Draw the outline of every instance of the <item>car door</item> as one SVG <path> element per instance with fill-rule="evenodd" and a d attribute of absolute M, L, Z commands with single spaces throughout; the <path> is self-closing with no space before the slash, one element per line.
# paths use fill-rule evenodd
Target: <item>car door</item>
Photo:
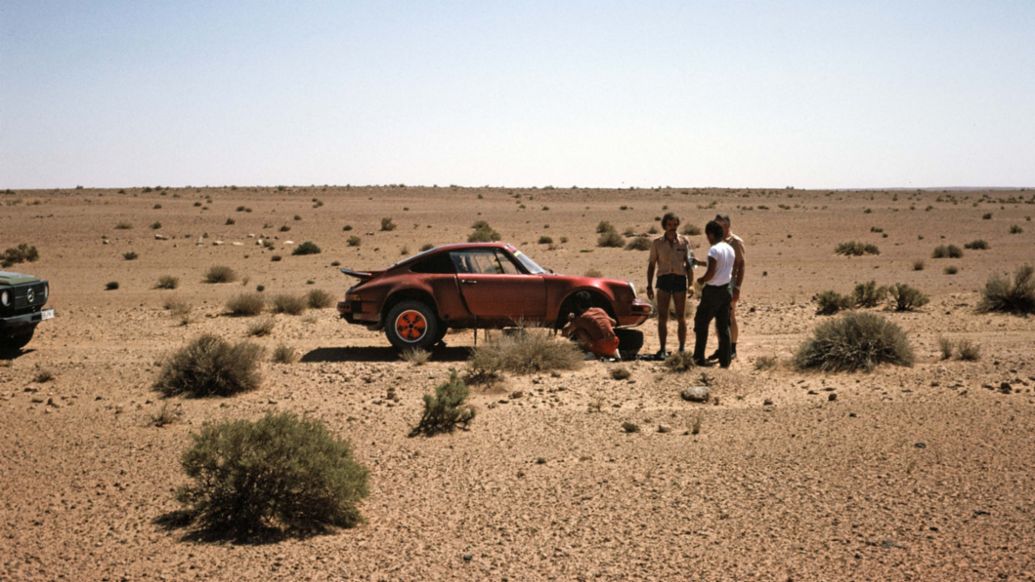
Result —
<path fill-rule="evenodd" d="M 455 250 L 451 254 L 457 273 L 457 278 L 463 298 L 472 315 L 479 320 L 502 322 L 539 322 L 545 317 L 545 284 L 541 275 L 527 274 L 503 249 L 494 248 Z"/>

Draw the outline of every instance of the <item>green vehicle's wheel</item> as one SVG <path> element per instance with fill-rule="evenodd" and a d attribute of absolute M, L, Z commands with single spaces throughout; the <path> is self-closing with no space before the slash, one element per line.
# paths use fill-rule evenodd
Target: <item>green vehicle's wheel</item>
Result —
<path fill-rule="evenodd" d="M 8 335 L 0 336 L 0 353 L 7 355 L 15 355 L 19 353 L 21 349 L 30 342 L 34 335 L 35 325 L 26 331 L 20 331 L 16 333 Z"/>

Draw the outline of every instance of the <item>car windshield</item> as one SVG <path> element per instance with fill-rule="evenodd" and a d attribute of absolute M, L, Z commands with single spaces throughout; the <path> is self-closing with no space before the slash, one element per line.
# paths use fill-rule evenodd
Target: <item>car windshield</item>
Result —
<path fill-rule="evenodd" d="M 516 250 L 512 252 L 514 256 L 530 274 L 543 274 L 548 271 L 539 265 L 533 260 L 520 251 Z"/>

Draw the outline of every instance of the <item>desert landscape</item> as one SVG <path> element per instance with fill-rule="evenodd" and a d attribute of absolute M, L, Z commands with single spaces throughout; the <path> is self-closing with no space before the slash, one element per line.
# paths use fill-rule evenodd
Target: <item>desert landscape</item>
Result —
<path fill-rule="evenodd" d="M 55 319 L 45 322 L 22 354 L 0 364 L 0 580 L 338 580 L 1035 580 L 1035 318 L 977 311 L 986 280 L 1035 262 L 1035 190 L 864 190 L 648 189 L 396 187 L 318 186 L 9 190 L 0 194 L 0 249 L 34 244 L 40 259 L 7 268 L 49 279 Z M 382 333 L 345 323 L 331 304 L 298 313 L 231 317 L 226 302 L 245 292 L 299 295 L 321 289 L 338 301 L 352 283 L 338 268 L 380 269 L 429 245 L 466 241 L 474 222 L 484 221 L 540 264 L 561 273 L 597 272 L 645 287 L 647 252 L 598 246 L 597 224 L 605 220 L 630 237 L 649 233 L 668 210 L 700 228 L 718 212 L 728 213 L 747 250 L 747 277 L 740 304 L 738 358 L 730 369 L 669 370 L 662 362 L 585 362 L 579 369 L 505 375 L 499 382 L 469 386 L 475 417 L 466 429 L 434 436 L 409 436 L 422 414 L 423 396 L 466 366 L 474 333 L 452 332 L 426 363 L 401 360 Z M 362 523 L 324 533 L 256 541 L 200 540 L 163 517 L 179 509 L 174 490 L 187 482 L 179 460 L 205 422 L 260 418 L 268 412 L 293 412 L 323 422 L 369 470 L 369 495 L 358 503 Z M 845 294 L 871 279 L 879 285 L 908 284 L 931 298 L 914 312 L 864 307 L 903 328 L 916 357 L 913 366 L 880 365 L 872 371 L 832 373 L 798 370 L 792 357 L 818 324 L 839 316 L 817 314 L 816 294 L 831 290 Z M 153 387 L 167 356 L 204 333 L 263 347 L 260 387 L 228 397 L 165 397 Z M 880 253 L 849 257 L 834 251 L 840 243 L 875 245 Z M 213 266 L 228 266 L 238 275 L 229 283 L 207 283 L 204 275 Z M 680 392 L 698 384 L 712 391 L 706 403 L 684 401 Z M 658 349 L 654 318 L 644 324 L 645 353 Z M 276 364 L 270 357 L 280 346 L 298 355 Z M 320 248 L 318 254 L 291 254 L 306 240 Z M 948 244 L 962 251 L 943 258 L 932 256 Z"/>

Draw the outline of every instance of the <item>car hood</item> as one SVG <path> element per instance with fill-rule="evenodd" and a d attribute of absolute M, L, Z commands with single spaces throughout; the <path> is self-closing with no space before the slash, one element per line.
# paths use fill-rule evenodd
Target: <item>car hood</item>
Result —
<path fill-rule="evenodd" d="M 14 272 L 0 271 L 0 285 L 14 285 L 33 282 L 39 280 L 37 277 Z"/>

